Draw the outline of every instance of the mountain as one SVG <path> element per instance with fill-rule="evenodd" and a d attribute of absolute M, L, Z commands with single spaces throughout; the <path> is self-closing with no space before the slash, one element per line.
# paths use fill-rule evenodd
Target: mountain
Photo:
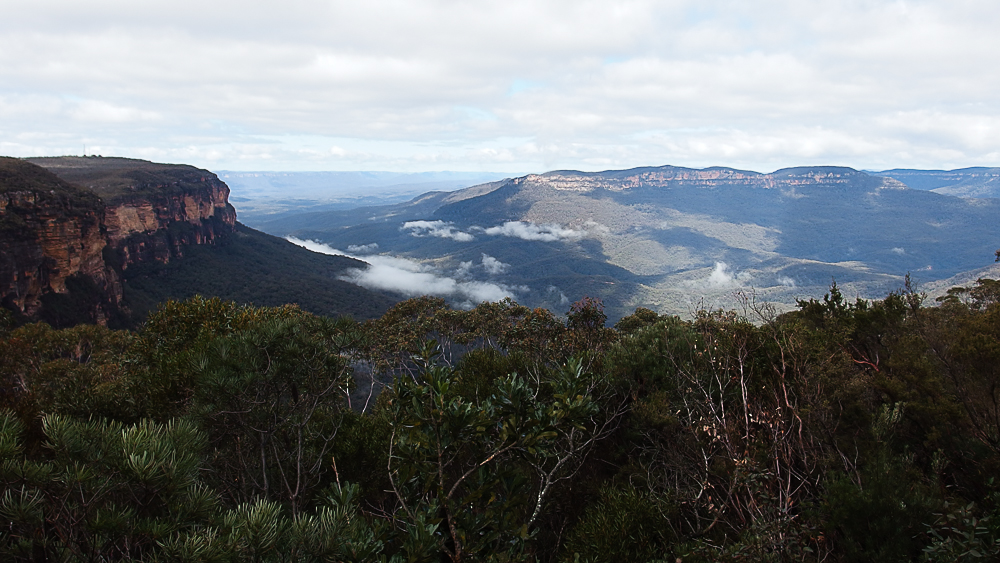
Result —
<path fill-rule="evenodd" d="M 228 201 L 229 187 L 213 173 L 190 166 L 153 163 L 134 159 L 91 157 L 58 157 L 27 159 L 0 158 L 0 296 L 3 306 L 25 320 L 44 320 L 61 327 L 88 321 L 116 326 L 132 326 L 160 301 L 199 294 L 264 305 L 298 302 L 305 310 L 327 315 L 350 314 L 361 317 L 377 316 L 394 302 L 394 298 L 337 279 L 344 271 L 367 266 L 356 260 L 315 254 L 236 223 L 236 211 Z"/>
<path fill-rule="evenodd" d="M 353 210 L 301 214 L 259 224 L 264 232 L 320 242 L 337 249 L 349 249 L 368 262 L 377 259 L 372 253 L 416 260 L 426 269 L 428 289 L 445 279 L 457 284 L 487 284 L 526 304 L 564 311 L 567 303 L 587 295 L 603 298 L 613 319 L 641 305 L 665 312 L 687 313 L 700 306 L 732 306 L 733 291 L 753 291 L 756 298 L 791 307 L 797 299 L 822 295 L 834 279 L 846 294 L 878 297 L 901 287 L 907 272 L 918 282 L 930 282 L 988 265 L 999 242 L 999 200 L 960 198 L 908 187 L 895 178 L 839 167 L 786 168 L 769 174 L 718 167 L 699 170 L 666 166 L 592 173 L 561 171 L 520 177 L 448 193 L 430 193 L 403 204 Z M 469 296 L 457 285 L 443 285 L 442 294 L 458 301 Z M 361 282 L 382 288 L 388 285 L 374 274 Z"/>
<path fill-rule="evenodd" d="M 925 170 L 897 169 L 871 173 L 874 175 L 893 178 L 915 189 L 933 191 L 939 194 L 970 198 L 1000 198 L 1000 168 L 974 167 L 947 171 L 941 170 Z"/>

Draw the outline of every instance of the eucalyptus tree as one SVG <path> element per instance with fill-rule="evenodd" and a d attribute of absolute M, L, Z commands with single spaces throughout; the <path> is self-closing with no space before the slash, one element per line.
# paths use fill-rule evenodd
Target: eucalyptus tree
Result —
<path fill-rule="evenodd" d="M 397 379 L 391 398 L 393 433 L 387 468 L 399 507 L 394 517 L 412 528 L 436 526 L 439 549 L 452 561 L 520 559 L 524 555 L 551 490 L 564 477 L 574 472 L 593 446 L 608 434 L 621 412 L 605 410 L 594 393 L 603 387 L 599 376 L 585 371 L 580 360 L 572 359 L 562 366 L 531 375 L 512 373 L 493 381 L 487 392 L 476 395 L 461 392 L 462 370 L 437 363 L 434 343 L 429 343 L 418 357 L 419 373 Z"/>

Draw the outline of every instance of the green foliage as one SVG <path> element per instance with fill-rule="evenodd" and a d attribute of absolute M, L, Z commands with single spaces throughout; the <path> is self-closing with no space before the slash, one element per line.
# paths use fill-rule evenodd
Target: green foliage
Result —
<path fill-rule="evenodd" d="M 598 500 L 590 506 L 568 536 L 564 550 L 568 561 L 608 562 L 631 561 L 642 562 L 668 558 L 678 539 L 673 527 L 679 509 L 671 499 L 658 497 L 629 485 L 621 486 L 607 486 L 601 490 Z"/>
<path fill-rule="evenodd" d="M 27 420 L 40 412 L 60 413 L 85 418 L 93 416 L 134 420 L 136 413 L 135 402 L 139 391 L 132 386 L 131 367 L 126 358 L 128 349 L 134 342 L 134 335 L 123 331 L 113 331 L 101 326 L 79 325 L 68 329 L 54 330 L 46 324 L 37 323 L 19 327 L 0 340 L 0 378 L 6 391 L 0 398 L 4 401 L 0 406 L 18 410 Z"/>
<path fill-rule="evenodd" d="M 190 407 L 197 383 L 199 368 L 192 365 L 198 356 L 204 356 L 214 340 L 254 328 L 267 322 L 307 317 L 298 307 L 262 308 L 242 306 L 216 298 L 207 299 L 198 296 L 182 302 L 169 301 L 161 305 L 157 312 L 151 316 L 138 336 L 139 340 L 133 350 L 133 361 L 146 369 L 138 370 L 136 378 L 143 389 L 139 411 L 145 416 L 161 419 L 184 415 Z"/>
<path fill-rule="evenodd" d="M 976 311 L 983 311 L 993 304 L 1000 303 L 1000 281 L 986 278 L 979 278 L 974 287 L 955 287 L 948 290 L 945 296 L 938 298 L 938 301 L 946 305 L 964 305 Z"/>
<path fill-rule="evenodd" d="M 976 517 L 975 512 L 975 503 L 970 503 L 964 506 L 957 506 L 953 503 L 945 502 L 941 513 L 935 513 L 936 520 L 927 526 L 928 533 L 931 537 L 930 543 L 924 548 L 922 561 L 935 562 L 966 562 L 996 560 L 1000 555 L 1000 534 L 994 521 L 994 516 Z"/>
<path fill-rule="evenodd" d="M 533 486 L 523 471 L 515 471 L 518 465 L 544 470 L 546 460 L 560 456 L 559 442 L 576 431 L 587 431 L 587 420 L 599 410 L 589 392 L 590 374 L 585 374 L 579 361 L 572 361 L 560 369 L 533 380 L 514 374 L 495 381 L 489 396 L 473 401 L 456 393 L 456 371 L 436 363 L 435 343 L 428 344 L 419 360 L 422 366 L 418 376 L 398 379 L 392 400 L 394 436 L 390 456 L 390 478 L 402 509 L 397 516 L 415 527 L 425 522 L 440 527 L 439 549 L 455 562 L 465 557 L 494 560 L 498 557 L 518 557 L 532 533 L 529 527 L 540 513 L 551 483 L 544 480 Z"/>
<path fill-rule="evenodd" d="M 996 403 L 1000 306 L 990 299 L 990 284 L 980 282 L 981 293 L 956 291 L 938 307 L 928 307 L 908 288 L 878 301 L 845 300 L 835 285 L 823 300 L 803 301 L 800 310 L 777 317 L 749 301 L 744 313 L 702 311 L 689 321 L 641 310 L 608 330 L 598 301 L 576 303 L 565 320 L 506 301 L 457 312 L 433 297 L 404 301 L 380 319 L 362 324 L 313 316 L 295 307 L 260 308 L 201 297 L 163 304 L 137 333 L 83 325 L 61 331 L 41 323 L 0 330 L 0 560 L 290 561 L 674 561 L 943 561 L 997 558 L 999 501 L 991 481 L 1000 469 Z"/>
<path fill-rule="evenodd" d="M 13 312 L 3 307 L 0 307 L 0 337 L 5 337 L 17 324 L 16 319 Z"/>
<path fill-rule="evenodd" d="M 646 308 L 638 307 L 632 315 L 623 317 L 613 326 L 619 333 L 628 334 L 632 333 L 640 329 L 654 324 L 659 321 L 661 317 L 655 312 Z"/>
<path fill-rule="evenodd" d="M 9 413 L 4 413 L 0 426 L 0 441 L 3 445 L 3 464 L 0 473 L 5 492 L 0 502 L 0 512 L 9 523 L 0 533 L 0 552 L 8 561 L 33 560 L 40 556 L 87 560 L 100 556 L 116 559 L 138 559 L 153 550 L 158 539 L 196 527 L 217 510 L 216 497 L 200 482 L 201 454 L 206 439 L 193 425 L 180 421 L 163 424 L 145 422 L 128 426 L 117 423 L 81 422 L 57 415 L 45 416 L 42 421 L 48 459 L 35 461 L 24 457 L 24 450 L 16 445 L 21 429 Z"/>
<path fill-rule="evenodd" d="M 314 490 L 322 483 L 327 469 L 327 453 L 338 429 L 341 409 L 350 383 L 349 373 L 333 342 L 334 335 L 343 328 L 326 319 L 301 316 L 297 318 L 275 318 L 212 339 L 202 352 L 191 357 L 189 365 L 196 378 L 196 388 L 189 413 L 208 432 L 213 449 L 212 464 L 216 468 L 212 481 L 227 500 L 246 503 L 255 498 L 279 500 L 288 504 L 294 514 L 310 501 Z"/>
<path fill-rule="evenodd" d="M 883 406 L 873 425 L 873 432 L 881 445 L 873 459 L 854 476 L 843 474 L 831 479 L 822 503 L 826 522 L 846 561 L 866 561 L 885 562 L 914 560 L 920 554 L 922 525 L 937 503 L 930 489 L 907 457 L 892 454 L 888 443 L 893 437 L 893 430 L 902 420 L 903 405 L 898 404 L 893 407 Z"/>

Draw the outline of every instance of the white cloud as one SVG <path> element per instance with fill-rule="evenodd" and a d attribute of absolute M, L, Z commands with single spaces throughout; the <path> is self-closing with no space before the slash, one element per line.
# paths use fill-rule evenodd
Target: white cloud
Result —
<path fill-rule="evenodd" d="M 555 286 L 549 286 L 547 290 L 549 294 L 553 295 L 558 296 L 560 304 L 565 305 L 569 304 L 569 298 L 560 290 Z"/>
<path fill-rule="evenodd" d="M 412 260 L 396 257 L 380 255 L 370 255 L 359 258 L 371 264 L 366 268 L 348 269 L 341 279 L 371 289 L 384 290 L 400 293 L 409 297 L 425 295 L 439 296 L 449 299 L 459 306 L 470 307 L 485 301 L 498 301 L 508 297 L 515 298 L 517 292 L 525 292 L 529 289 L 523 286 L 509 287 L 493 283 L 476 281 L 463 281 L 443 275 L 431 267 Z M 286 237 L 291 242 L 315 252 L 334 255 L 348 255 L 323 243 Z"/>
<path fill-rule="evenodd" d="M 796 288 L 796 283 L 794 279 L 790 277 L 786 276 L 782 276 L 777 279 L 777 283 L 782 286 L 792 288 Z"/>
<path fill-rule="evenodd" d="M 125 123 L 156 120 L 160 119 L 160 115 L 154 111 L 145 111 L 130 107 L 119 106 L 102 101 L 86 100 L 72 105 L 68 112 L 73 119 L 90 122 Z"/>
<path fill-rule="evenodd" d="M 891 249 L 891 252 L 898 255 L 905 255 L 906 253 L 905 249 L 900 247 L 895 247 Z"/>
<path fill-rule="evenodd" d="M 378 243 L 369 243 L 371 244 L 359 245 L 349 245 L 347 248 L 348 252 L 364 255 L 365 254 L 370 254 L 378 249 Z"/>
<path fill-rule="evenodd" d="M 484 229 L 485 234 L 495 236 L 500 235 L 532 241 L 552 241 L 572 239 L 578 239 L 584 236 L 585 232 L 562 227 L 556 224 L 540 225 L 528 222 L 512 221 L 499 226 Z"/>
<path fill-rule="evenodd" d="M 350 254 L 336 250 L 326 244 L 311 240 L 304 240 L 291 236 L 286 236 L 286 240 L 296 245 L 317 253 L 332 255 L 339 255 L 350 256 Z"/>
<path fill-rule="evenodd" d="M 468 242 L 474 240 L 474 237 L 468 233 L 456 230 L 451 224 L 440 220 L 432 221 L 421 220 L 405 222 L 400 229 L 410 231 L 411 236 L 418 237 L 422 237 L 427 236 L 452 239 L 461 242 Z"/>
<path fill-rule="evenodd" d="M 504 263 L 497 259 L 484 253 L 482 256 L 482 265 L 488 274 L 492 275 L 496 275 L 504 273 L 510 268 L 510 264 Z"/>
<path fill-rule="evenodd" d="M 460 279 L 470 277 L 473 265 L 473 261 L 464 261 L 459 263 L 459 267 L 456 271 L 455 276 Z"/>
<path fill-rule="evenodd" d="M 751 280 L 752 276 L 746 272 L 742 272 L 735 274 L 731 273 L 728 265 L 724 262 L 716 262 L 713 270 L 707 278 L 707 285 L 712 288 L 720 288 L 743 287 Z"/>

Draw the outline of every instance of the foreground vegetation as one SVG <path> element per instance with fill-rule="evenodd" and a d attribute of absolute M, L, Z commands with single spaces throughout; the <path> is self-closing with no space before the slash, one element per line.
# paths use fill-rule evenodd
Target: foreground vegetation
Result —
<path fill-rule="evenodd" d="M 801 302 L 797 311 L 779 316 L 747 296 L 742 311 L 702 311 L 690 322 L 641 309 L 607 329 L 600 302 L 583 300 L 563 319 L 507 301 L 456 312 L 434 298 L 408 300 L 368 323 L 317 317 L 293 307 L 255 308 L 203 297 L 164 304 L 134 333 L 84 325 L 57 331 L 44 324 L 0 327 L 0 556 L 4 561 L 676 561 L 972 561 L 1000 555 L 1000 484 L 995 483 L 1000 461 L 1000 282 L 982 279 L 974 288 L 954 288 L 939 306 L 926 306 L 920 294 L 906 289 L 879 301 L 847 300 L 834 285 L 824 299 Z"/>

